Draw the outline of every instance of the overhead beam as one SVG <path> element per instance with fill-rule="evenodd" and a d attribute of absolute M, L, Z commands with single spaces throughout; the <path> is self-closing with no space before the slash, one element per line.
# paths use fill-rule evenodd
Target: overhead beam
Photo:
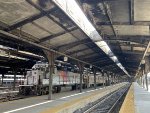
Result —
<path fill-rule="evenodd" d="M 98 22 L 95 24 L 99 26 L 106 25 L 110 25 L 111 26 L 112 25 L 110 21 L 106 21 L 104 22 Z M 130 23 L 128 22 L 113 22 L 113 25 L 130 25 Z"/>
<path fill-rule="evenodd" d="M 100 67 L 102 68 L 106 66 L 114 64 L 114 62 L 110 61 L 108 62 L 103 63 L 103 65 L 99 64 Z"/>
<path fill-rule="evenodd" d="M 131 64 L 135 65 L 139 63 L 138 61 L 132 61 L 132 59 L 130 60 L 126 60 L 125 62 L 123 61 L 126 65 L 129 64 Z M 121 61 L 122 61 L 122 60 L 121 59 Z M 127 62 L 129 63 L 126 63 Z"/>
<path fill-rule="evenodd" d="M 137 71 L 137 68 L 131 67 L 126 67 L 126 69 L 133 70 L 133 71 Z"/>
<path fill-rule="evenodd" d="M 116 73 L 122 72 L 123 73 L 120 68 L 119 68 L 114 64 L 109 64 L 107 65 L 102 67 L 102 69 Z"/>
<path fill-rule="evenodd" d="M 143 45 L 145 44 L 139 42 L 139 41 L 134 40 L 130 40 L 130 37 L 129 39 L 125 38 L 118 38 L 120 37 L 116 38 L 111 38 L 111 36 L 108 40 L 108 37 L 104 37 L 105 41 L 108 42 L 114 42 L 119 41 L 117 42 L 122 42 L 131 43 L 129 42 L 137 43 Z"/>
<path fill-rule="evenodd" d="M 102 0 L 83 0 L 79 0 L 83 3 L 85 3 L 96 4 L 102 2 Z M 103 0 L 104 1 L 113 1 L 111 0 Z"/>
<path fill-rule="evenodd" d="M 90 58 L 86 58 L 83 60 L 93 63 L 91 62 L 95 62 L 108 59 L 108 60 L 110 59 L 106 56 L 97 56 L 95 57 Z"/>
<path fill-rule="evenodd" d="M 70 30 L 66 31 L 65 31 L 55 34 L 53 34 L 49 36 L 44 37 L 39 40 L 39 43 L 46 42 L 44 41 L 50 40 L 59 36 L 63 35 L 67 33 L 69 33 L 73 31 L 79 29 L 76 27 Z"/>
<path fill-rule="evenodd" d="M 87 54 L 78 56 L 77 58 L 78 58 L 82 60 L 84 60 L 86 58 L 94 57 L 98 55 L 97 53 L 89 53 Z"/>
<path fill-rule="evenodd" d="M 136 60 L 119 60 L 122 62 L 131 63 L 136 63 L 140 61 Z"/>
<path fill-rule="evenodd" d="M 69 55 L 75 54 L 81 52 L 85 52 L 83 51 L 87 50 L 91 48 L 86 48 L 82 49 L 69 52 L 64 52 Z"/>
<path fill-rule="evenodd" d="M 2 30 L 8 28 L 8 25 L 3 22 L 0 22 L 0 29 Z"/>
<path fill-rule="evenodd" d="M 126 46 L 133 47 L 137 47 L 146 48 L 146 46 L 147 45 L 138 43 L 136 44 L 131 44 L 131 41 L 126 42 L 124 41 L 118 41 L 120 46 Z M 114 41 L 113 39 L 113 41 L 109 40 L 105 41 L 110 43 L 109 44 L 112 46 L 110 47 L 115 46 L 119 46 L 117 45 L 116 44 Z M 116 39 L 116 41 L 117 41 L 117 40 Z M 114 43 L 111 43 L 112 42 Z"/>
<path fill-rule="evenodd" d="M 92 64 L 96 64 L 106 62 L 110 60 L 111 59 L 106 58 L 108 59 L 98 60 L 94 62 L 92 62 Z"/>
<path fill-rule="evenodd" d="M 102 67 L 102 69 L 110 71 L 117 69 L 118 71 L 122 71 L 118 68 L 116 68 L 118 67 L 114 65 L 116 64 L 111 64 L 113 65 L 109 65 Z"/>
<path fill-rule="evenodd" d="M 62 23 L 58 22 L 55 18 L 50 15 L 45 15 L 50 19 L 56 24 L 62 28 L 67 32 L 71 34 L 73 37 L 77 38 L 75 35 L 70 32 L 71 31 L 67 29 Z M 42 13 L 46 12 L 44 11 L 46 10 L 44 10 L 35 4 L 30 0 L 26 0 L 28 3 L 38 10 Z M 45 41 L 47 40 L 45 39 L 49 39 L 49 36 L 47 37 L 42 38 L 46 40 L 42 40 Z M 63 33 L 60 33 L 61 36 Z M 50 38 L 51 38 L 51 37 L 50 36 Z M 42 42 L 42 41 L 41 40 L 41 42 Z"/>
<path fill-rule="evenodd" d="M 132 68 L 137 69 L 138 68 L 138 64 L 137 66 L 135 65 L 128 65 L 130 64 L 127 65 L 126 63 L 125 67 L 128 68 Z"/>
<path fill-rule="evenodd" d="M 0 66 L 8 67 L 13 68 L 13 67 L 24 68 L 28 68 L 28 69 L 32 67 L 35 63 L 36 62 L 32 60 L 28 61 L 25 61 L 17 59 L 10 58 L 6 57 L 8 58 L 0 56 L 0 60 L 1 59 L 7 60 L 7 62 L 1 60 L 0 62 Z"/>
<path fill-rule="evenodd" d="M 54 22 L 61 27 L 66 31 L 69 32 L 69 30 L 65 27 L 64 26 L 64 25 L 55 20 L 52 16 L 48 15 L 45 15 Z M 46 12 L 44 10 L 35 4 L 30 0 L 26 0 L 26 1 L 37 9 L 42 12 Z M 79 40 L 79 38 L 74 35 L 74 34 L 70 32 L 70 34 L 74 37 Z M 89 47 L 88 44 L 87 46 Z M 76 27 L 76 24 L 75 25 Z M 92 48 L 91 47 L 91 49 L 92 49 Z"/>
<path fill-rule="evenodd" d="M 113 25 L 113 23 L 110 13 L 111 13 L 107 6 L 107 5 L 103 0 L 102 2 L 104 9 L 105 12 L 108 19 L 110 23 L 110 25 L 114 34 L 114 35 L 117 39 L 117 35 L 115 29 Z"/>
<path fill-rule="evenodd" d="M 73 3 L 75 4 L 76 8 L 76 9 L 70 7 L 70 11 L 68 8 L 69 12 L 66 10 L 66 6 L 62 4 L 64 3 L 60 1 L 54 1 L 54 2 L 57 6 L 61 7 L 62 10 L 69 16 L 71 20 L 75 22 L 76 24 L 77 25 L 81 28 L 86 35 L 89 36 L 90 39 L 94 41 L 97 39 L 94 38 L 93 40 L 93 36 L 96 35 L 101 39 L 102 39 L 101 42 L 95 42 L 95 46 L 97 45 L 98 48 L 99 46 L 99 52 L 101 51 L 108 55 L 113 62 L 114 60 L 113 61 L 112 56 L 114 56 L 113 52 L 111 51 L 109 46 L 108 46 L 106 42 L 104 45 L 106 47 L 102 47 L 101 45 L 104 41 L 99 34 L 92 24 L 90 22 L 80 7 L 78 3 L 74 0 Z M 74 12 L 75 14 L 77 9 L 78 11 L 82 16 L 84 18 L 76 18 L 75 15 L 72 15 Z M 86 27 L 79 24 L 78 23 L 79 19 L 84 21 L 82 22 L 86 25 L 85 21 L 86 22 L 87 22 L 88 25 L 89 23 L 89 26 L 86 26 Z M 122 68 L 124 67 L 120 64 L 122 63 L 119 64 L 122 66 L 120 66 L 122 70 L 123 71 L 129 76 L 126 70 Z M 91 32 L 87 32 L 88 27 L 91 27 L 93 30 Z M 66 5 L 73 4 L 70 2 L 66 2 Z M 118 59 L 117 60 L 116 58 L 117 62 L 119 62 Z M 92 34 L 94 33 L 94 35 L 90 35 Z M 71 10 L 72 9 L 74 10 Z"/>
<path fill-rule="evenodd" d="M 127 51 L 124 50 L 123 52 L 124 56 L 125 54 L 138 55 L 142 55 L 144 53 L 137 51 L 129 51 L 125 50 Z M 114 53 L 118 54 L 122 54 L 122 53 L 116 50 L 114 50 Z"/>
<path fill-rule="evenodd" d="M 0 35 L 4 36 L 3 37 L 3 38 L 12 40 L 19 41 L 25 45 L 27 45 L 27 44 L 31 46 L 31 45 L 37 48 L 51 52 L 53 52 L 53 53 L 68 57 L 69 58 L 79 62 L 81 62 L 88 65 L 92 65 L 89 63 L 84 61 L 79 59 L 80 58 L 73 57 L 63 53 L 50 48 L 46 46 L 35 43 L 36 42 L 29 41 L 25 39 L 19 37 L 10 33 L 6 32 L 2 30 L 0 30 Z M 92 66 L 96 68 L 98 69 L 102 69 L 101 68 L 95 65 Z"/>
<path fill-rule="evenodd" d="M 53 8 L 48 10 L 44 12 L 41 12 L 30 17 L 23 20 L 12 25 L 5 29 L 3 30 L 7 31 L 10 31 L 18 28 L 26 24 L 38 19 L 46 15 L 48 15 L 53 12 L 58 8 L 55 7 Z"/>
<path fill-rule="evenodd" d="M 88 43 L 92 43 L 92 41 L 87 38 L 88 39 L 84 39 L 73 42 L 68 44 L 62 45 L 57 47 L 58 49 L 58 51 L 62 51 L 63 53 L 64 49 L 66 51 L 70 49 L 79 45 Z"/>
<path fill-rule="evenodd" d="M 107 2 L 102 1 L 103 6 L 107 17 L 111 25 L 111 27 L 115 37 L 118 38 L 118 34 L 117 34 L 115 29 L 113 23 L 111 16 L 111 11 L 109 7 L 106 6 L 109 5 L 105 3 Z M 120 54 L 123 54 L 122 49 L 120 45 L 120 43 L 116 42 L 116 44 L 118 47 L 120 51 Z M 124 59 L 124 56 L 123 57 Z"/>
<path fill-rule="evenodd" d="M 33 3 L 32 0 L 26 0 L 28 3 L 38 10 L 42 13 L 43 13 L 47 12 L 40 7 Z M 68 31 L 68 29 L 62 25 L 62 24 L 57 21 L 51 16 L 48 14 L 49 15 L 45 15 L 55 23 L 65 30 L 66 31 Z M 58 9 L 58 8 L 57 7 L 57 9 Z"/>
<path fill-rule="evenodd" d="M 131 24 L 132 21 L 130 20 L 130 22 L 117 22 L 117 21 L 116 22 L 113 22 L 113 25 L 117 26 L 117 25 L 142 25 L 142 26 L 148 26 L 150 21 L 133 21 L 134 22 L 134 24 Z M 111 26 L 111 23 L 107 21 L 104 22 L 96 22 L 96 24 L 97 26 L 105 26 L 106 24 L 107 26 Z M 131 19 L 131 18 L 130 18 Z M 144 23 L 144 24 L 143 24 Z"/>
<path fill-rule="evenodd" d="M 24 58 L 34 59 L 39 60 L 43 58 L 37 55 L 28 54 L 24 52 L 20 52 L 16 50 L 9 49 L 1 48 L 0 46 L 0 50 L 6 51 L 7 52 L 12 54 L 10 55 L 15 55 L 20 56 Z"/>
<path fill-rule="evenodd" d="M 131 41 L 143 44 L 144 43 L 146 42 L 144 41 L 150 41 L 150 36 L 140 35 L 119 35 L 119 38 L 118 36 L 117 40 L 122 40 Z M 110 35 L 104 34 L 104 39 L 107 40 L 107 39 L 110 40 L 108 39 L 115 40 L 116 40 L 116 38 L 114 35 Z"/>

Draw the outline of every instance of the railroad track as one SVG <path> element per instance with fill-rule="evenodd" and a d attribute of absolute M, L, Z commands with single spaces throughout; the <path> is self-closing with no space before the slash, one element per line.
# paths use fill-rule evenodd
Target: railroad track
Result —
<path fill-rule="evenodd" d="M 0 103 L 3 102 L 15 100 L 23 98 L 22 97 L 18 95 L 19 91 L 7 91 L 3 92 L 0 92 Z"/>
<path fill-rule="evenodd" d="M 31 97 L 36 97 L 32 95 L 31 96 L 27 96 L 19 95 L 19 91 L 10 91 L 6 92 L 7 91 L 3 92 L 0 92 L 0 103 L 10 101 L 21 99 L 23 99 Z"/>
<path fill-rule="evenodd" d="M 127 92 L 129 88 L 130 85 L 129 84 L 125 86 L 116 91 L 113 92 L 101 98 L 95 102 L 91 103 L 85 107 L 80 109 L 80 110 L 75 111 L 74 113 L 117 113 L 119 107 L 118 106 L 122 103 L 120 102 L 124 99 L 123 98 Z"/>

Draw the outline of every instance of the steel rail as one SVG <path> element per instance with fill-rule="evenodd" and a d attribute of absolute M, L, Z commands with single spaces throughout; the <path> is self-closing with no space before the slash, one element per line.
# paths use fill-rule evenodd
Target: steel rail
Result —
<path fill-rule="evenodd" d="M 124 92 L 116 101 L 107 113 L 111 113 L 115 107 L 125 94 L 128 90 L 130 88 L 126 88 Z"/>
<path fill-rule="evenodd" d="M 119 89 L 121 89 L 126 86 L 126 85 L 113 92 L 110 93 L 113 93 L 109 95 L 105 98 L 96 104 L 85 111 L 82 113 L 88 113 L 92 111 L 93 109 L 94 111 L 94 107 L 95 108 L 99 105 L 101 104 L 115 94 L 117 94 L 115 93 L 121 90 Z M 117 105 L 117 101 L 119 101 L 121 97 L 125 94 L 128 89 L 127 87 L 125 91 L 113 105 L 108 112 L 105 113 L 111 113 L 111 112 L 114 107 L 116 103 Z"/>

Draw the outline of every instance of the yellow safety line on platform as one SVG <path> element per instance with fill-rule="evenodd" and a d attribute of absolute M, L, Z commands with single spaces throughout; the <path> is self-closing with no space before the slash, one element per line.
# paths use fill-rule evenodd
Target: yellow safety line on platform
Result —
<path fill-rule="evenodd" d="M 135 113 L 135 109 L 134 98 L 134 87 L 133 82 L 127 94 L 123 103 L 119 112 L 120 113 Z"/>

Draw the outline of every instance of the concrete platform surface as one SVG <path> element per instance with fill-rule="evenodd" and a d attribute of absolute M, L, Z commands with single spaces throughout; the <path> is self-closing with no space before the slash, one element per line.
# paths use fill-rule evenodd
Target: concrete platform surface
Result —
<path fill-rule="evenodd" d="M 150 92 L 146 91 L 146 89 L 142 88 L 139 84 L 135 82 L 134 85 L 134 95 L 135 107 L 136 111 L 134 112 L 139 113 L 150 113 Z"/>
<path fill-rule="evenodd" d="M 93 96 L 97 94 L 102 94 L 100 93 L 106 90 L 108 90 L 110 93 L 110 90 L 119 86 L 120 88 L 122 85 L 122 83 L 118 84 L 117 83 L 114 87 L 114 85 L 106 87 L 107 88 L 98 88 L 94 90 L 92 89 L 87 89 L 83 91 L 85 92 L 80 93 L 77 91 L 63 92 L 58 94 L 54 94 L 53 96 L 53 100 L 47 100 L 47 96 L 46 95 L 44 96 L 33 97 L 25 99 L 18 100 L 6 102 L 0 104 L 0 113 L 37 113 L 48 112 L 44 110 L 48 110 L 52 108 L 57 107 L 66 103 L 66 102 L 73 101 L 78 99 L 79 100 L 84 97 L 87 96 L 87 97 L 93 95 Z"/>
<path fill-rule="evenodd" d="M 38 103 L 42 103 L 48 101 L 48 97 L 47 95 L 43 95 L 43 96 L 30 97 L 28 98 L 17 100 L 11 101 L 0 103 L 0 113 L 7 112 L 5 111 L 10 111 L 14 109 L 17 109 L 22 108 L 27 106 L 31 106 L 36 104 Z M 79 94 L 79 90 L 71 91 L 67 90 L 69 91 L 58 93 L 53 94 L 53 98 L 52 96 L 53 100 L 54 100 L 58 99 L 62 97 L 65 97 L 76 94 Z M 86 92 L 94 89 L 92 88 L 88 88 L 90 89 L 83 89 L 84 92 Z M 103 87 L 99 87 L 97 88 L 101 88 Z"/>
<path fill-rule="evenodd" d="M 149 92 L 141 86 L 136 82 L 134 82 L 130 88 L 128 92 L 122 105 L 119 113 L 150 113 L 150 92 Z"/>

